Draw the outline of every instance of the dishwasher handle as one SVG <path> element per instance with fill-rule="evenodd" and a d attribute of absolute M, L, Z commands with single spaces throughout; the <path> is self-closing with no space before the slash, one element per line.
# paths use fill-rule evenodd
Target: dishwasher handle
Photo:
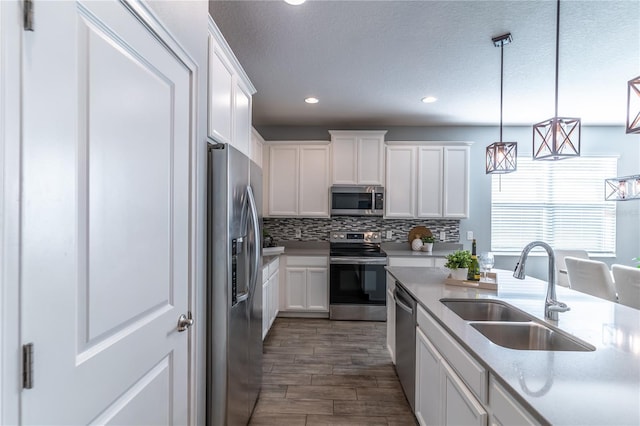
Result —
<path fill-rule="evenodd" d="M 400 307 L 402 309 L 407 312 L 411 315 L 413 315 L 414 309 L 403 302 L 401 295 L 399 297 L 399 293 L 397 288 L 395 289 L 394 290 L 394 299 L 396 303 L 396 305 Z"/>

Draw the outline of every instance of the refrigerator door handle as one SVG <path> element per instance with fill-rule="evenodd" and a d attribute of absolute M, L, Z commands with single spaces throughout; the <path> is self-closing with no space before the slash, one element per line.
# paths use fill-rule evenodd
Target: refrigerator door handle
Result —
<path fill-rule="evenodd" d="M 262 236 L 260 233 L 260 227 L 257 207 L 251 186 L 247 186 L 247 195 L 249 202 L 250 214 L 255 234 L 255 250 L 253 262 L 253 276 L 249 276 L 251 277 L 252 292 L 256 290 L 260 263 L 260 248 L 262 245 Z"/>
<path fill-rule="evenodd" d="M 247 291 L 237 296 L 237 302 L 235 303 L 239 303 L 244 301 L 248 299 L 249 295 L 249 292 Z"/>

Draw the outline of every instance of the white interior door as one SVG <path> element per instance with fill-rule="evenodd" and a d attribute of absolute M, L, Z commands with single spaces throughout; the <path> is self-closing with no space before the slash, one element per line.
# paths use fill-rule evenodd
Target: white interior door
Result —
<path fill-rule="evenodd" d="M 23 424 L 149 424 L 188 424 L 188 332 L 177 332 L 178 315 L 188 312 L 188 293 L 194 270 L 190 271 L 190 218 L 191 72 L 127 4 L 114 1 L 92 2 L 44 1 L 35 3 L 35 32 L 24 34 L 24 116 L 22 232 L 22 342 L 34 342 L 34 388 L 22 391 L 21 415 Z"/>

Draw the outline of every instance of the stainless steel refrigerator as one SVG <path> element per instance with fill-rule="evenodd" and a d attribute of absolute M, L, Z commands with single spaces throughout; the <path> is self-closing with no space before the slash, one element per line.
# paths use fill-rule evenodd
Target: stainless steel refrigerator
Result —
<path fill-rule="evenodd" d="M 207 225 L 207 426 L 232 425 L 247 425 L 261 388 L 262 368 L 262 286 L 258 284 L 261 277 L 262 233 L 262 216 L 260 210 L 262 203 L 262 174 L 260 168 L 241 152 L 227 144 L 208 144 Z"/>

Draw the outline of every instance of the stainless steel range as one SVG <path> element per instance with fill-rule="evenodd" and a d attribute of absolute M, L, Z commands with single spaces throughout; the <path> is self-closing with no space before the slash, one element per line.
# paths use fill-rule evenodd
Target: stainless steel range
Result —
<path fill-rule="evenodd" d="M 380 249 L 381 237 L 379 232 L 364 232 L 343 231 L 331 233 L 330 242 L 330 319 L 339 320 L 363 320 L 386 321 L 386 271 L 387 257 L 385 252 Z"/>

